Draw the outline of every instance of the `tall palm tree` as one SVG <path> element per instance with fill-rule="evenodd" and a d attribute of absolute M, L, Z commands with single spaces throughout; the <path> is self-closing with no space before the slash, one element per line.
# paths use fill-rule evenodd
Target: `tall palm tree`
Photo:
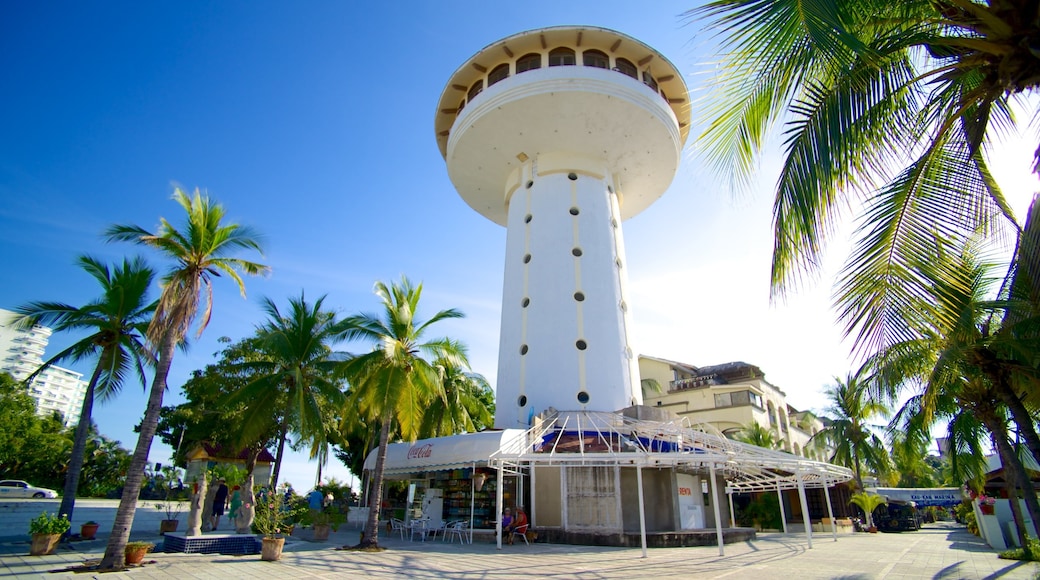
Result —
<path fill-rule="evenodd" d="M 350 381 L 348 409 L 360 414 L 370 424 L 380 424 L 377 458 L 369 498 L 369 512 L 362 547 L 378 547 L 378 517 L 383 484 L 386 453 L 392 426 L 396 427 L 405 440 L 414 441 L 418 438 L 426 408 L 432 400 L 445 397 L 441 373 L 433 361 L 451 361 L 462 367 L 469 365 L 457 342 L 444 338 L 425 339 L 425 334 L 439 321 L 463 317 L 462 313 L 454 309 L 441 310 L 424 322 L 416 318 L 422 288 L 421 284 L 414 286 L 406 277 L 390 286 L 378 281 L 374 291 L 384 306 L 382 315 L 362 314 L 345 318 L 346 329 L 344 336 L 349 340 L 364 340 L 375 344 L 371 352 L 353 357 L 343 365 L 343 371 Z"/>
<path fill-rule="evenodd" d="M 19 316 L 15 323 L 24 326 L 40 324 L 52 325 L 56 331 L 85 331 L 89 334 L 47 360 L 25 382 L 30 381 L 46 368 L 65 360 L 74 361 L 96 357 L 97 361 L 84 395 L 65 480 L 61 505 L 58 512 L 72 519 L 92 418 L 94 400 L 105 401 L 118 395 L 128 373 L 136 371 L 142 385 L 147 385 L 143 366 L 145 362 L 151 363 L 153 358 L 144 341 L 144 334 L 156 307 L 156 302 L 148 303 L 147 296 L 155 274 L 140 258 L 124 259 L 121 265 L 111 269 L 101 261 L 88 256 L 79 256 L 76 262 L 102 286 L 102 296 L 80 307 L 54 302 L 30 302 L 15 309 Z"/>
<path fill-rule="evenodd" d="M 889 458 L 883 442 L 871 429 L 869 421 L 875 417 L 886 417 L 889 411 L 884 404 L 871 398 L 867 387 L 871 379 L 868 368 L 865 364 L 853 374 L 848 375 L 844 381 L 835 376 L 836 384 L 827 388 L 825 392 L 829 405 L 826 412 L 828 418 L 823 429 L 812 438 L 825 438 L 833 450 L 830 461 L 853 469 L 859 490 L 863 491 L 862 471 L 864 467 L 882 475 L 888 470 Z"/>
<path fill-rule="evenodd" d="M 777 184 L 774 211 L 773 293 L 780 294 L 818 266 L 827 238 L 835 232 L 839 217 L 858 202 L 865 204 L 858 239 L 840 282 L 839 313 L 848 334 L 856 334 L 856 345 L 869 355 L 907 337 L 891 313 L 911 308 L 922 294 L 922 282 L 908 266 L 934 229 L 964 239 L 981 228 L 997 232 L 1019 228 L 1009 206 L 990 173 L 982 153 L 991 147 L 991 124 L 1003 129 L 1016 123 L 1010 106 L 1017 95 L 1040 88 L 1040 60 L 1033 54 L 1039 40 L 1035 4 L 1000 1 L 939 0 L 807 2 L 792 0 L 716 0 L 687 14 L 705 20 L 704 28 L 721 37 L 722 54 L 713 97 L 705 100 L 708 128 L 701 140 L 712 163 L 744 184 L 774 122 L 784 121 L 784 164 Z"/>
<path fill-rule="evenodd" d="M 758 423 L 753 421 L 741 427 L 734 436 L 734 440 L 767 449 L 782 449 L 784 440 L 780 438 L 775 428 L 767 428 Z"/>
<path fill-rule="evenodd" d="M 260 305 L 269 318 L 258 330 L 259 350 L 257 359 L 242 363 L 255 377 L 233 397 L 233 402 L 243 404 L 245 408 L 242 430 L 246 439 L 265 430 L 263 426 L 273 420 L 278 423 L 278 447 L 271 485 L 276 485 L 288 432 L 293 431 L 303 440 L 310 441 L 312 449 L 318 452 L 328 441 L 332 412 L 342 406 L 344 399 L 340 384 L 334 377 L 336 367 L 344 357 L 332 350 L 330 344 L 336 342 L 344 331 L 343 324 L 334 313 L 323 309 L 324 295 L 309 305 L 302 291 L 299 298 L 289 298 L 289 312 L 283 314 L 272 300 L 264 298 Z"/>
<path fill-rule="evenodd" d="M 191 196 L 177 188 L 172 197 L 186 212 L 186 222 L 180 230 L 163 218 L 155 234 L 135 225 L 113 225 L 105 232 L 109 241 L 125 241 L 153 248 L 175 263 L 163 278 L 162 291 L 155 314 L 147 330 L 147 338 L 156 347 L 158 358 L 138 441 L 134 453 L 113 527 L 100 568 L 110 570 L 121 567 L 124 562 L 124 550 L 130 531 L 152 440 L 155 433 L 175 349 L 184 340 L 195 320 L 200 318 L 196 337 L 201 335 L 210 320 L 212 309 L 212 278 L 226 275 L 238 285 L 241 294 L 245 297 L 245 286 L 240 274 L 259 275 L 269 271 L 267 266 L 228 255 L 244 249 L 261 252 L 260 238 L 250 228 L 232 223 L 226 223 L 224 207 L 196 191 Z"/>
<path fill-rule="evenodd" d="M 468 371 L 455 359 L 439 359 L 433 362 L 441 376 L 443 397 L 435 397 L 429 404 L 421 422 L 420 431 L 422 437 L 435 437 L 452 435 L 462 432 L 475 432 L 493 423 L 493 408 L 489 408 L 488 403 L 494 400 L 490 385 L 482 375 Z M 465 354 L 465 348 L 460 344 L 455 343 L 455 349 L 459 352 Z"/>

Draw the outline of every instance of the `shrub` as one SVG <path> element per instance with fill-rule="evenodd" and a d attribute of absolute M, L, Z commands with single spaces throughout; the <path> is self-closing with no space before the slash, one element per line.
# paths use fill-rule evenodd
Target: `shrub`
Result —
<path fill-rule="evenodd" d="M 71 523 L 64 514 L 57 516 L 50 515 L 43 511 L 40 516 L 30 521 L 30 534 L 64 534 L 70 529 Z"/>
<path fill-rule="evenodd" d="M 1013 548 L 1000 553 L 999 557 L 1003 559 L 1033 561 L 1040 561 L 1040 540 L 1032 538 L 1027 538 L 1027 545 L 1029 549 L 1029 554 L 1026 554 L 1023 548 Z"/>

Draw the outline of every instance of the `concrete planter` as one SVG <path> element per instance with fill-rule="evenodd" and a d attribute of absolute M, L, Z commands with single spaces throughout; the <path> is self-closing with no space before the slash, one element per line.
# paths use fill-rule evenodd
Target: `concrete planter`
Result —
<path fill-rule="evenodd" d="M 30 549 L 30 556 L 48 555 L 53 553 L 61 538 L 61 534 L 32 534 L 32 539 Z"/>
<path fill-rule="evenodd" d="M 262 539 L 261 554 L 261 561 L 276 561 L 280 559 L 284 544 L 284 538 L 265 538 Z"/>

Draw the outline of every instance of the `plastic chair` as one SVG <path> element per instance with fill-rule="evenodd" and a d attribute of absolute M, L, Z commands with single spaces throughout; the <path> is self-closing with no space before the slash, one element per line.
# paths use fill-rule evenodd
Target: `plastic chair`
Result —
<path fill-rule="evenodd" d="M 468 522 L 464 521 L 460 521 L 455 523 L 453 527 L 448 530 L 449 536 L 450 538 L 449 543 L 453 543 L 455 537 L 459 537 L 460 543 L 466 543 L 468 527 Z"/>
<path fill-rule="evenodd" d="M 399 533 L 402 540 L 404 539 L 405 527 L 403 520 L 396 518 L 391 518 L 391 533 Z"/>
<path fill-rule="evenodd" d="M 525 544 L 530 545 L 526 535 L 529 525 L 530 524 L 524 524 L 517 527 L 512 530 L 510 537 L 518 536 L 523 539 Z"/>

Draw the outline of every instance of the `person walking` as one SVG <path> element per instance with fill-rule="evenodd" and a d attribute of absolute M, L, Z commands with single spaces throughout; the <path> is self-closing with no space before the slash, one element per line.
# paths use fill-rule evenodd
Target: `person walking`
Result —
<path fill-rule="evenodd" d="M 211 530 L 217 531 L 220 518 L 223 516 L 228 502 L 229 490 L 226 484 L 226 479 L 222 477 L 218 479 L 219 486 L 214 497 L 211 514 Z"/>

